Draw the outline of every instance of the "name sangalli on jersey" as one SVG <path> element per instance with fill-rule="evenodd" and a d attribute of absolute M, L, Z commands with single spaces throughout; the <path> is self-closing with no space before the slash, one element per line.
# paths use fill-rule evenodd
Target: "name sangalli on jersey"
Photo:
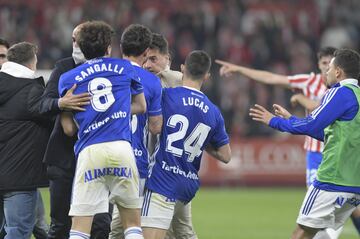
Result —
<path fill-rule="evenodd" d="M 91 65 L 84 70 L 81 71 L 80 74 L 75 76 L 75 80 L 80 82 L 81 81 L 85 79 L 87 77 L 97 72 L 103 72 L 110 71 L 119 74 L 119 75 L 123 73 L 124 67 L 120 67 L 120 66 L 116 64 L 113 67 L 111 63 L 105 64 L 107 63 L 103 63 L 101 64 L 97 64 Z"/>
<path fill-rule="evenodd" d="M 204 102 L 197 98 L 193 97 L 182 97 L 183 105 L 186 106 L 194 106 L 200 109 L 205 113 L 207 113 L 209 109 L 209 106 L 204 103 Z"/>

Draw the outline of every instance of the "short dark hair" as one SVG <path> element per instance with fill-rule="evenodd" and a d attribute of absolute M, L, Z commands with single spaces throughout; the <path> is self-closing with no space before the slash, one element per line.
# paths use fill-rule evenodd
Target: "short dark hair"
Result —
<path fill-rule="evenodd" d="M 157 50 L 162 54 L 169 54 L 169 50 L 168 43 L 167 39 L 162 35 L 157 33 L 152 33 L 152 39 L 151 43 L 149 47 L 151 49 Z"/>
<path fill-rule="evenodd" d="M 92 59 L 97 57 L 101 57 L 105 55 L 108 48 L 111 44 L 112 37 L 114 33 L 113 28 L 108 24 L 102 21 L 89 21 L 84 23 L 83 23 L 76 37 L 76 41 L 84 55 L 86 59 Z"/>
<path fill-rule="evenodd" d="M 121 45 L 122 53 L 127 56 L 139 56 L 144 53 L 145 50 L 150 47 L 152 35 L 150 29 L 145 26 L 138 24 L 130 24 L 124 31 L 121 37 Z"/>
<path fill-rule="evenodd" d="M 360 55 L 356 51 L 349 49 L 340 49 L 335 51 L 334 56 L 335 57 L 334 61 L 334 65 L 342 69 L 344 72 L 347 78 L 353 78 L 357 79 L 359 78 L 360 70 Z"/>
<path fill-rule="evenodd" d="M 333 57 L 334 54 L 337 49 L 333 47 L 325 47 L 321 48 L 317 53 L 317 56 L 319 60 L 323 57 L 329 56 Z"/>
<path fill-rule="evenodd" d="M 2 45 L 6 47 L 8 50 L 10 48 L 10 44 L 5 40 L 0 38 L 0 45 Z"/>
<path fill-rule="evenodd" d="M 201 79 L 209 72 L 211 65 L 211 59 L 209 55 L 204 51 L 200 50 L 197 50 L 193 51 L 186 57 L 185 62 L 185 74 L 186 74 L 191 78 L 197 80 L 197 79 Z"/>
<path fill-rule="evenodd" d="M 8 61 L 14 62 L 23 65 L 30 63 L 34 59 L 37 52 L 37 46 L 31 43 L 27 42 L 21 42 L 16 44 L 15 44 L 8 49 L 7 56 Z"/>

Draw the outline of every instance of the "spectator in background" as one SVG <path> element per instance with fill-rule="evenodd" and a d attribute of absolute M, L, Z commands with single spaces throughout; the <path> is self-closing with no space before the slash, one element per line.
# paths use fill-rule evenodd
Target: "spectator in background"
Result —
<path fill-rule="evenodd" d="M 8 42 L 5 40 L 0 38 L 0 69 L 1 69 L 3 62 L 4 64 L 7 60 L 7 52 L 10 46 Z"/>
<path fill-rule="evenodd" d="M 359 33 L 360 21 L 357 20 L 357 15 L 352 13 L 360 9 L 360 1 L 344 1 L 339 5 L 337 0 L 319 1 L 287 1 L 283 0 L 253 1 L 234 1 L 230 0 L 218 1 L 199 0 L 198 8 L 193 8 L 193 0 L 174 0 L 170 3 L 162 0 L 144 1 L 139 0 L 127 1 L 76 1 L 64 0 L 61 5 L 51 1 L 39 0 L 34 4 L 34 0 L 22 1 L 3 0 L 0 10 L 1 19 L 0 36 L 6 36 L 10 42 L 17 42 L 24 39 L 36 43 L 41 47 L 39 69 L 50 69 L 56 60 L 71 54 L 71 47 L 63 40 L 63 36 L 70 35 L 74 25 L 84 19 L 102 19 L 117 27 L 119 32 L 133 22 L 143 24 L 164 34 L 172 46 L 172 68 L 177 70 L 189 51 L 196 48 L 205 48 L 214 58 L 227 59 L 232 62 L 285 75 L 291 75 L 315 70 L 316 57 L 314 52 L 325 45 L 321 43 L 322 36 L 334 26 L 341 25 L 343 30 L 326 42 L 333 46 L 337 42 L 344 44 L 350 41 L 353 49 L 359 49 Z M 286 104 L 291 96 L 286 90 L 255 84 L 246 80 L 241 82 L 228 81 L 219 83 L 219 78 L 215 68 L 212 74 L 213 80 L 205 85 L 207 95 L 219 105 L 223 112 L 227 126 L 235 137 L 262 135 L 268 136 L 275 133 L 266 127 L 256 126 L 247 116 L 246 109 L 255 102 L 262 103 L 275 98 L 278 103 Z M 120 48 L 114 45 L 112 54 L 116 55 Z M 99 12 L 98 9 L 107 9 Z"/>
<path fill-rule="evenodd" d="M 7 54 L 8 62 L 4 63 L 0 72 L 0 129 L 1 127 L 0 140 L 2 146 L 0 150 L 0 193 L 3 206 L 1 209 L 4 213 L 6 222 L 5 227 L 6 234 L 5 239 L 9 238 L 26 239 L 30 238 L 35 222 L 36 213 L 35 209 L 38 195 L 37 188 L 48 185 L 45 168 L 42 161 L 49 135 L 50 121 L 40 114 L 40 100 L 44 90 L 44 80 L 41 78 L 35 78 L 35 73 L 37 61 L 37 47 L 31 43 L 24 42 L 13 45 L 9 50 Z"/>
<path fill-rule="evenodd" d="M 65 135 L 60 123 L 60 111 L 65 110 L 84 111 L 82 107 L 90 103 L 90 98 L 88 94 L 84 94 L 74 95 L 72 94 L 76 86 L 69 90 L 65 96 L 59 99 L 58 86 L 60 75 L 68 71 L 85 62 L 85 58 L 75 40 L 75 38 L 81 28 L 82 24 L 80 24 L 74 28 L 72 36 L 73 49 L 72 56 L 59 60 L 56 64 L 45 90 L 41 103 L 41 112 L 52 116 L 56 118 L 54 127 L 51 133 L 44 158 L 44 162 L 48 165 L 47 172 L 50 183 L 50 215 L 51 219 L 50 228 L 48 234 L 49 239 L 68 239 L 71 226 L 71 217 L 68 215 L 70 207 L 72 185 L 75 168 L 75 157 L 73 149 L 77 136 L 69 137 Z M 105 238 L 109 235 L 111 216 L 107 213 L 95 215 L 91 234 L 91 238 L 98 239 Z"/>

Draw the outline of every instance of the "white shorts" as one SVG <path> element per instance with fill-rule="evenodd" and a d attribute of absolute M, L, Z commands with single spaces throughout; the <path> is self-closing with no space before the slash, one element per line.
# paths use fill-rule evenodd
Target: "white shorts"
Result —
<path fill-rule="evenodd" d="M 332 228 L 336 230 L 342 226 L 350 216 L 353 211 L 360 202 L 360 195 L 358 194 L 342 192 L 334 192 L 326 191 L 316 188 L 311 185 L 308 190 L 300 210 L 299 215 L 297 219 L 297 223 L 304 226 L 321 229 L 324 228 Z"/>
<path fill-rule="evenodd" d="M 146 227 L 157 228 L 167 230 L 169 229 L 172 218 L 173 218 L 175 206 L 175 200 L 166 197 L 162 195 L 149 190 L 145 190 L 143 205 L 141 215 L 141 226 Z"/>
<path fill-rule="evenodd" d="M 85 148 L 79 153 L 73 185 L 72 198 L 69 216 L 91 216 L 100 213 L 108 212 L 108 206 L 109 202 L 118 204 L 126 208 L 140 208 L 139 193 L 139 176 L 132 148 L 129 142 L 125 141 L 115 141 L 91 145 Z"/>

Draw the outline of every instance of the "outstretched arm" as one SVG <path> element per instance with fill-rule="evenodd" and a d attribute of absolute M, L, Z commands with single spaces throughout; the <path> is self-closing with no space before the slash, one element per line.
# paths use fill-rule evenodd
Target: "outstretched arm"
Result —
<path fill-rule="evenodd" d="M 308 135 L 317 139 L 323 140 L 323 128 L 320 128 L 318 124 L 314 120 L 311 116 L 304 118 L 298 118 L 294 116 L 290 116 L 289 118 L 279 117 L 274 115 L 260 105 L 255 105 L 250 111 L 249 115 L 256 121 L 261 122 L 271 127 L 280 131 L 287 132 L 294 134 L 303 135 Z"/>
<path fill-rule="evenodd" d="M 250 112 L 249 114 L 255 122 L 256 121 L 263 123 L 267 125 L 269 125 L 271 119 L 275 117 L 275 115 L 274 115 L 267 110 L 262 106 L 257 104 L 254 104 L 256 105 L 252 108 L 250 108 Z"/>
<path fill-rule="evenodd" d="M 284 87 L 290 87 L 290 83 L 288 77 L 284 75 L 277 74 L 266 71 L 253 69 L 233 64 L 225 61 L 219 60 L 214 60 L 217 64 L 221 65 L 220 71 L 220 75 L 223 76 L 228 76 L 234 73 L 238 73 L 243 75 L 251 79 L 261 83 L 273 85 L 280 85 Z"/>
<path fill-rule="evenodd" d="M 264 108 L 256 106 L 249 111 L 254 120 L 268 124 L 272 128 L 282 131 L 300 135 L 307 135 L 320 140 L 324 140 L 324 129 L 337 120 L 344 121 L 352 120 L 360 109 L 355 95 L 352 90 L 346 87 L 339 87 L 337 88 L 333 88 L 327 92 L 322 101 L 321 105 L 317 108 L 308 116 L 304 118 L 299 118 L 292 116 L 288 119 L 274 116 Z"/>

